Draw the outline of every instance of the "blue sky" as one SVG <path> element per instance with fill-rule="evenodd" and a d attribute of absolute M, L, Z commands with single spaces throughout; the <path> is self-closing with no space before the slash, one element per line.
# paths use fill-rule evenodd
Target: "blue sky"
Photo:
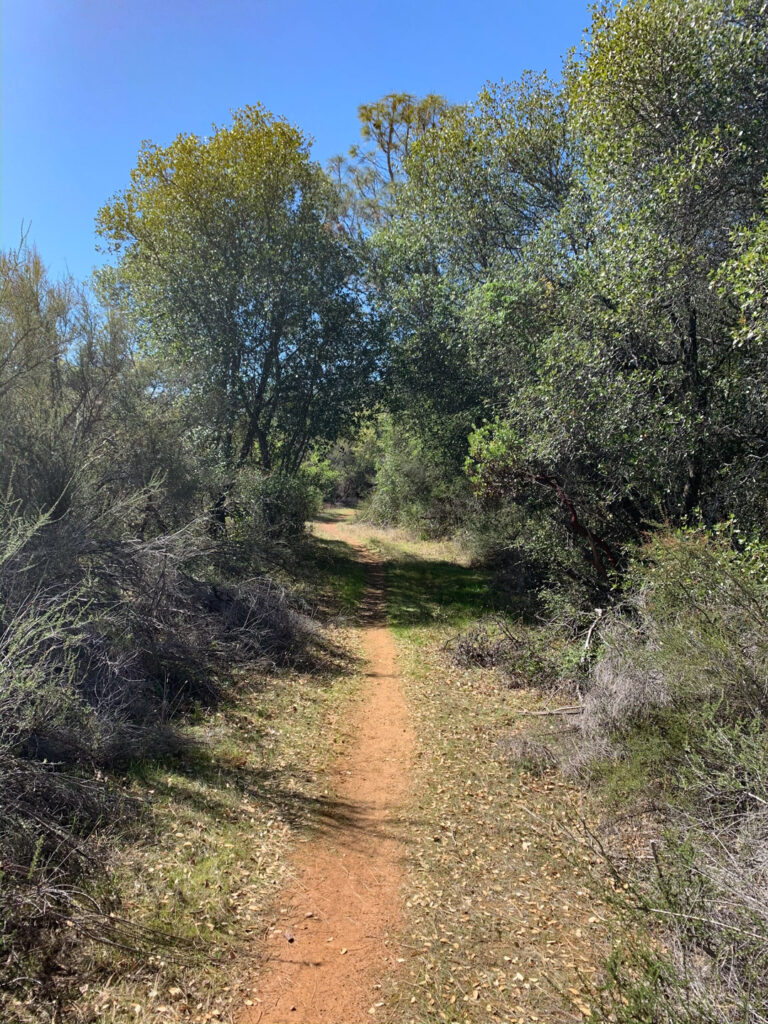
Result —
<path fill-rule="evenodd" d="M 526 68 L 546 69 L 556 76 L 562 55 L 577 42 L 589 20 L 586 0 L 478 0 L 460 3 L 455 0 L 325 0 L 1 0 L 0 240 L 5 248 L 18 242 L 23 221 L 51 269 L 84 278 L 101 259 L 95 248 L 93 221 L 99 205 L 125 184 L 143 138 L 165 144 L 182 131 L 205 133 L 213 123 L 226 123 L 231 109 L 259 101 L 303 128 L 315 138 L 314 156 L 322 161 L 358 140 L 356 106 L 391 91 L 440 92 L 456 103 L 471 99 L 487 80 L 514 79 Z"/>

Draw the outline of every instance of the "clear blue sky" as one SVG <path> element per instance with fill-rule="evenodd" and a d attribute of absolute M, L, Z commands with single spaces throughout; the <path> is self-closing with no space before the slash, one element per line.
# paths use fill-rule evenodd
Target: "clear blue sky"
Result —
<path fill-rule="evenodd" d="M 98 206 L 125 184 L 143 138 L 165 144 L 182 131 L 205 133 L 212 123 L 226 123 L 230 110 L 259 100 L 315 137 L 314 156 L 323 162 L 358 139 L 356 106 L 391 91 L 440 92 L 456 103 L 472 99 L 487 80 L 514 79 L 526 68 L 547 69 L 556 77 L 563 53 L 578 41 L 589 20 L 586 0 L 281 0 L 2 0 L 0 170 L 0 234 L 3 248 L 18 242 L 22 222 L 31 226 L 29 236 L 53 270 L 85 277 L 101 259 L 95 249 L 93 222 Z"/>

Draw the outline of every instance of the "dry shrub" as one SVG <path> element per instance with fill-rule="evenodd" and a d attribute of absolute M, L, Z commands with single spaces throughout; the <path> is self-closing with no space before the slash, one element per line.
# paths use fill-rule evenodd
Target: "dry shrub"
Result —
<path fill-rule="evenodd" d="M 502 752 L 504 756 L 531 774 L 537 776 L 542 776 L 558 766 L 559 759 L 550 745 L 541 741 L 524 736 L 511 735 L 504 742 L 502 746 Z"/>
<path fill-rule="evenodd" d="M 454 664 L 461 668 L 494 668 L 500 671 L 506 685 L 511 687 L 534 686 L 547 689 L 557 681 L 557 666 L 547 659 L 534 632 L 530 630 L 517 630 L 503 617 L 495 616 L 479 621 L 447 642 L 446 649 L 450 651 Z"/>
<path fill-rule="evenodd" d="M 116 836 L 132 826 L 137 808 L 109 780 L 103 769 L 181 752 L 186 745 L 173 720 L 192 705 L 210 705 L 227 697 L 232 664 L 282 665 L 301 650 L 305 618 L 292 609 L 286 591 L 265 578 L 229 584 L 203 580 L 195 574 L 211 565 L 212 539 L 197 525 L 144 541 L 131 533 L 131 512 L 145 497 L 140 495 L 118 507 L 92 509 L 90 515 L 26 515 L 16 502 L 0 502 L 0 919 L 0 947 L 6 980 L 23 973 L 21 961 L 59 942 L 62 925 L 108 942 L 151 947 L 155 941 L 139 935 L 126 936 L 109 895 L 95 897 L 103 876 L 105 835 Z"/>
<path fill-rule="evenodd" d="M 620 1022 L 761 1022 L 768 1019 L 768 663 L 768 552 L 763 545 L 746 543 L 728 526 L 710 535 L 697 531 L 658 536 L 641 552 L 630 571 L 626 604 L 602 623 L 603 651 L 592 671 L 592 688 L 585 703 L 576 768 L 603 778 L 618 799 L 656 805 L 665 829 L 651 860 L 632 867 L 608 855 L 621 889 L 629 893 L 627 935 L 643 934 L 636 921 L 649 925 L 653 941 L 626 940 L 611 962 L 604 1012 Z"/>

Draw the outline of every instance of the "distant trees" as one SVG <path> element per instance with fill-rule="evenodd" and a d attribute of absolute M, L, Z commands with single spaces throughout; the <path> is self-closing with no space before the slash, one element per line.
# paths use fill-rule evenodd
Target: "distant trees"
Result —
<path fill-rule="evenodd" d="M 312 439 L 333 438 L 362 400 L 377 370 L 379 332 L 364 297 L 360 255 L 351 240 L 333 228 L 339 198 L 329 178 L 310 160 L 308 142 L 299 130 L 257 106 L 235 112 L 231 126 L 216 128 L 209 138 L 181 134 L 167 147 L 145 144 L 129 185 L 99 212 L 98 229 L 112 251 L 120 254 L 120 278 L 125 284 L 146 344 L 183 370 L 188 398 L 197 406 L 223 463 L 232 469 L 253 461 L 265 471 L 296 472 Z"/>

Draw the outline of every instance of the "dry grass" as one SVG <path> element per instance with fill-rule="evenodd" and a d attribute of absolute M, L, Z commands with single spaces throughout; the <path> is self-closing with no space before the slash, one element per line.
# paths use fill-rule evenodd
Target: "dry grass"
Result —
<path fill-rule="evenodd" d="M 466 567 L 470 566 L 471 558 L 469 551 L 454 539 L 430 540 L 415 539 L 412 533 L 402 528 L 378 526 L 357 518 L 354 509 L 334 509 L 332 514 L 335 519 L 343 519 L 347 534 L 350 539 L 366 544 L 386 557 L 390 555 L 400 559 L 404 555 L 435 562 L 445 561 Z"/>
<path fill-rule="evenodd" d="M 240 668 L 231 684 L 232 700 L 216 709 L 198 710 L 181 730 L 181 747 L 175 755 L 135 764 L 112 784 L 142 808 L 131 841 L 103 834 L 106 847 L 112 846 L 109 877 L 86 895 L 114 908 L 114 945 L 91 941 L 81 920 L 65 920 L 47 940 L 46 964 L 20 965 L 16 983 L 0 996 L 0 1019 L 5 1024 L 68 1024 L 230 1021 L 250 996 L 242 987 L 254 973 L 256 944 L 279 909 L 275 904 L 285 880 L 290 845 L 311 838 L 316 817 L 333 813 L 333 799 L 327 790 L 324 771 L 347 736 L 347 711 L 361 681 L 355 635 L 333 615 L 325 631 L 318 628 L 314 657 L 301 669 Z M 346 576 L 355 576 L 355 566 L 332 553 L 339 591 Z M 344 595 L 317 592 L 317 600 L 335 614 Z"/>
<path fill-rule="evenodd" d="M 505 753 L 509 733 L 525 734 L 516 713 L 535 706 L 538 698 L 529 691 L 504 690 L 494 673 L 482 669 L 460 670 L 448 665 L 433 636 L 424 635 L 401 636 L 402 656 L 419 739 L 407 899 L 409 911 L 408 968 L 391 997 L 390 1021 L 553 1022 L 579 1021 L 590 1013 L 600 960 L 606 949 L 605 911 L 593 899 L 595 856 L 575 830 L 584 809 L 579 792 L 552 770 L 528 771 Z"/>

